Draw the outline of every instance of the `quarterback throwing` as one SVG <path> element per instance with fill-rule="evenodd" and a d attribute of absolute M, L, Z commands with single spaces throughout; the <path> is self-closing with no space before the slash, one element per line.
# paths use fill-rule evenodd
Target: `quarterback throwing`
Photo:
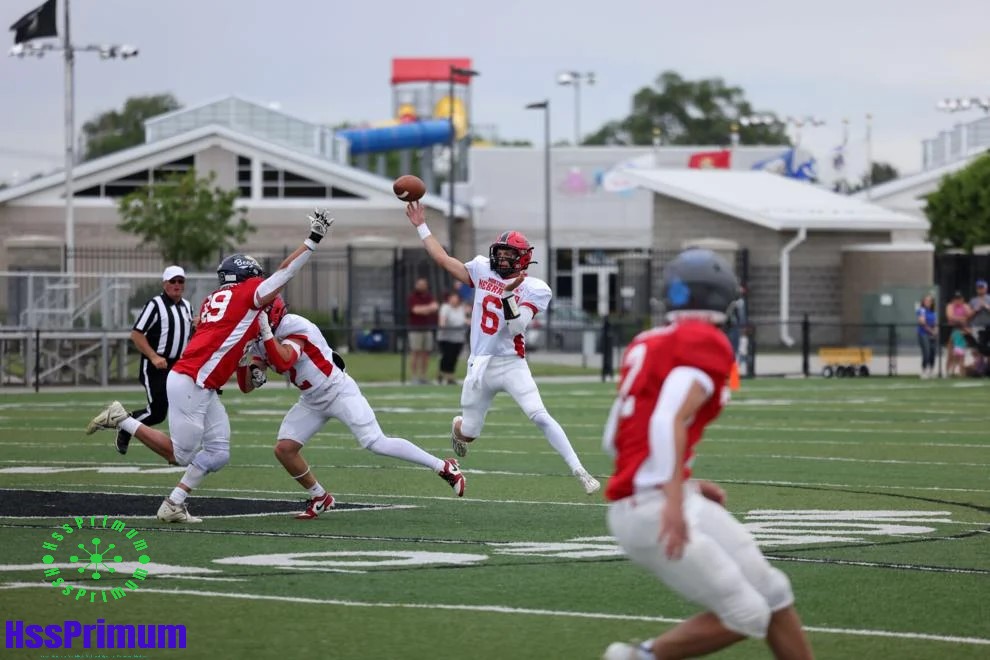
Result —
<path fill-rule="evenodd" d="M 424 207 L 418 202 L 407 205 L 406 215 L 419 234 L 430 257 L 455 278 L 476 289 L 470 327 L 470 352 L 461 398 L 462 415 L 453 417 L 451 439 L 455 455 L 463 457 L 467 452 L 467 445 L 480 435 L 487 414 L 496 393 L 507 392 L 561 456 L 588 495 L 600 490 L 600 483 L 586 471 L 560 424 L 547 412 L 526 360 L 524 333 L 531 320 L 539 313 L 546 311 L 552 296 L 551 288 L 539 278 L 527 276 L 526 270 L 532 260 L 533 247 L 522 233 L 514 231 L 504 232 L 491 244 L 488 257 L 480 255 L 465 263 L 448 255 L 426 225 Z"/>

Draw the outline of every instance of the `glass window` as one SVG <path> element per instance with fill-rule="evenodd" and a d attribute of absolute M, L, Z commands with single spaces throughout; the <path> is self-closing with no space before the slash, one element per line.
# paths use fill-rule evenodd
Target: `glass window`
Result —
<path fill-rule="evenodd" d="M 98 197 L 102 196 L 101 184 L 100 184 L 81 190 L 75 191 L 74 196 L 77 197 Z"/>
<path fill-rule="evenodd" d="M 573 270 L 573 249 L 558 249 L 554 251 L 556 254 L 555 265 L 557 271 L 569 271 Z"/>
<path fill-rule="evenodd" d="M 350 192 L 342 189 L 335 186 L 330 186 L 330 197 L 337 198 L 344 198 L 365 199 L 365 197 Z"/>
<path fill-rule="evenodd" d="M 573 298 L 573 277 L 570 275 L 558 275 L 556 278 L 555 297 L 559 300 L 563 298 Z"/>

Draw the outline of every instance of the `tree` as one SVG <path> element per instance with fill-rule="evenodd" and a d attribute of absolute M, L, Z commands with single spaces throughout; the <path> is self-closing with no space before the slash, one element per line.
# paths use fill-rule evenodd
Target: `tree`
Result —
<path fill-rule="evenodd" d="M 896 179 L 900 176 L 898 170 L 891 164 L 884 162 L 873 162 L 871 168 L 871 176 L 864 173 L 859 181 L 851 185 L 846 182 L 839 182 L 845 186 L 840 185 L 836 188 L 835 192 L 843 192 L 847 194 L 852 194 L 865 189 L 869 185 L 875 186 Z"/>
<path fill-rule="evenodd" d="M 665 71 L 658 76 L 654 86 L 641 88 L 633 97 L 631 115 L 620 121 L 610 121 L 584 140 L 583 144 L 593 145 L 616 144 L 648 145 L 653 143 L 655 129 L 659 129 L 661 139 L 668 144 L 718 145 L 728 144 L 732 125 L 738 118 L 753 115 L 773 115 L 766 112 L 755 112 L 739 87 L 727 86 L 720 77 L 693 81 L 686 80 L 674 71 Z M 740 144 L 784 145 L 789 142 L 782 124 L 739 126 Z"/>
<path fill-rule="evenodd" d="M 962 249 L 971 255 L 976 246 L 990 243 L 990 155 L 983 155 L 965 168 L 945 177 L 936 191 L 928 196 L 925 212 L 930 221 L 929 240 L 934 244 L 937 251 L 954 248 Z"/>
<path fill-rule="evenodd" d="M 82 129 L 84 135 L 85 147 L 83 160 L 89 160 L 141 144 L 145 141 L 144 128 L 144 120 L 181 108 L 180 104 L 172 94 L 131 97 L 126 100 L 122 111 L 111 110 L 103 113 L 83 124 Z"/>
<path fill-rule="evenodd" d="M 142 245 L 152 245 L 158 248 L 166 262 L 201 268 L 215 260 L 218 252 L 232 249 L 244 241 L 248 233 L 256 231 L 245 219 L 246 209 L 233 206 L 239 195 L 238 190 L 226 190 L 213 186 L 216 176 L 211 172 L 208 178 L 198 178 L 194 169 L 184 174 L 175 175 L 161 182 L 139 189 L 119 200 L 120 230 L 140 236 Z"/>

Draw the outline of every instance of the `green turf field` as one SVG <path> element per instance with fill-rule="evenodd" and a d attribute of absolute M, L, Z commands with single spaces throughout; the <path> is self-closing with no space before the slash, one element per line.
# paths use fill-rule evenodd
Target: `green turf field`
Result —
<path fill-rule="evenodd" d="M 335 421 L 305 451 L 342 508 L 307 523 L 291 519 L 306 494 L 277 466 L 270 449 L 278 423 L 296 396 L 279 382 L 249 396 L 232 391 L 223 396 L 234 431 L 232 461 L 189 500 L 191 511 L 207 519 L 199 526 L 159 525 L 152 516 L 179 476 L 137 443 L 125 458 L 113 451 L 109 432 L 88 437 L 80 430 L 113 392 L 0 394 L 0 512 L 4 557 L 0 572 L 0 606 L 6 619 L 44 625 L 65 621 L 187 625 L 186 650 L 84 650 L 5 649 L 4 657 L 345 658 L 596 658 L 612 640 L 653 636 L 696 610 L 621 557 L 606 532 L 602 498 L 586 496 L 555 453 L 508 398 L 497 398 L 484 433 L 461 462 L 469 481 L 464 499 L 453 497 L 448 485 L 429 471 L 361 450 Z M 880 379 L 811 381 L 766 379 L 747 382 L 701 446 L 694 473 L 727 486 L 730 510 L 752 528 L 765 551 L 792 581 L 818 658 L 990 658 L 990 390 L 985 383 Z M 124 536 L 88 518 L 52 551 L 41 547 L 72 515 L 114 514 L 147 541 L 148 577 L 116 603 L 76 601 L 45 582 L 43 556 L 49 553 L 75 586 L 94 584 L 71 569 L 69 551 L 99 533 L 102 545 Z M 437 455 L 448 456 L 449 418 L 458 411 L 459 387 L 366 387 L 386 434 L 404 436 Z M 613 384 L 543 384 L 544 400 L 569 434 L 587 467 L 604 481 L 610 463 L 598 446 Z M 721 654 L 726 658 L 768 658 L 763 643 L 747 641 Z M 140 392 L 116 393 L 131 408 L 140 402 Z M 124 579 L 105 574 L 104 586 L 118 586 Z M 125 539 L 125 561 L 134 561 L 136 552 Z"/>

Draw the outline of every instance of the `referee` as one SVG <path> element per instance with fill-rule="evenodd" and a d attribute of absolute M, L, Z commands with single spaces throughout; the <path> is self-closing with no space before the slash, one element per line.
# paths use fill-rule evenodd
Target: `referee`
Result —
<path fill-rule="evenodd" d="M 168 373 L 181 355 L 190 338 L 191 330 L 191 308 L 189 302 L 182 297 L 185 289 L 185 271 L 180 267 L 172 264 L 163 271 L 163 293 L 152 298 L 145 305 L 130 334 L 133 343 L 141 353 L 139 380 L 146 390 L 147 404 L 145 409 L 132 412 L 131 416 L 147 426 L 155 426 L 166 419 L 168 408 L 166 381 Z M 115 440 L 116 449 L 121 454 L 126 454 L 131 436 L 127 431 L 119 430 Z"/>

